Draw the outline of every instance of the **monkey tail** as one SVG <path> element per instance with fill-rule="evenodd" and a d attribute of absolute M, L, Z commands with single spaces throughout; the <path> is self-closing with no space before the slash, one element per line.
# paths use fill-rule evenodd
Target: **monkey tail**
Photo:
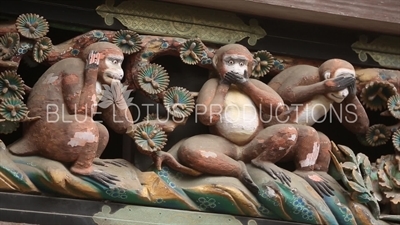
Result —
<path fill-rule="evenodd" d="M 192 176 L 198 176 L 202 174 L 202 173 L 198 171 L 185 166 L 178 162 L 170 153 L 161 151 L 156 151 L 152 156 L 154 162 L 157 169 L 157 170 L 161 170 L 161 166 L 163 162 L 170 167 L 175 170 L 184 174 L 186 174 Z"/>
<path fill-rule="evenodd" d="M 24 138 L 20 139 L 8 146 L 7 147 L 11 153 L 15 154 L 16 155 L 24 156 L 35 155 L 39 153 L 39 152 L 35 145 L 30 142 L 29 141 L 27 137 L 22 137 Z"/>

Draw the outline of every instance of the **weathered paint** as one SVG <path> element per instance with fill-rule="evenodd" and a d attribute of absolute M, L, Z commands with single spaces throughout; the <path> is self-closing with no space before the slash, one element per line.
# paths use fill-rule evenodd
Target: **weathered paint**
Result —
<path fill-rule="evenodd" d="M 209 151 L 200 150 L 200 155 L 201 153 L 202 157 L 206 158 L 213 157 L 211 158 L 216 158 L 217 156 L 217 154 L 213 152 Z"/>
<path fill-rule="evenodd" d="M 47 74 L 45 79 L 43 80 L 43 84 L 51 84 L 57 80 L 58 79 L 58 75 L 53 74 L 55 73 L 50 73 L 48 74 Z"/>
<path fill-rule="evenodd" d="M 220 121 L 216 124 L 216 128 L 220 131 L 222 136 L 231 141 L 235 143 L 244 143 L 248 141 L 253 136 L 260 124 L 260 122 L 257 110 L 252 99 L 235 88 L 231 88 L 227 94 L 225 98 L 224 109 L 221 113 Z"/>
<path fill-rule="evenodd" d="M 313 146 L 312 153 L 308 153 L 306 157 L 306 159 L 300 161 L 301 168 L 302 167 L 306 167 L 311 166 L 315 164 L 318 157 L 320 146 L 321 145 L 317 142 L 315 142 Z"/>
<path fill-rule="evenodd" d="M 89 131 L 85 131 L 87 132 L 75 132 L 74 137 L 70 139 L 71 140 L 67 143 L 72 147 L 81 146 L 85 146 L 87 142 L 88 143 L 91 143 L 98 142 L 98 136 Z"/>
<path fill-rule="evenodd" d="M 290 141 L 295 141 L 297 137 L 297 135 L 296 134 L 292 134 L 290 138 L 287 139 Z"/>

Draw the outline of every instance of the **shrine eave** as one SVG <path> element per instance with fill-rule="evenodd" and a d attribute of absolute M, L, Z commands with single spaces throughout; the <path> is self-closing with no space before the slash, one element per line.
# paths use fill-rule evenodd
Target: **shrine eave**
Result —
<path fill-rule="evenodd" d="M 357 0 L 353 1 L 343 0 L 326 0 L 322 1 L 308 0 L 301 1 L 295 0 L 220 0 L 163 0 L 165 1 L 189 5 L 216 9 L 257 16 L 273 18 L 332 26 L 352 29 L 369 31 L 389 34 L 400 35 L 400 1 L 396 0 Z"/>

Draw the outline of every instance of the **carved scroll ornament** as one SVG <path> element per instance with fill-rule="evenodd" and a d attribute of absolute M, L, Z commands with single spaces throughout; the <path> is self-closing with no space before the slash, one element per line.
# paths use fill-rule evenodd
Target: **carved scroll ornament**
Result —
<path fill-rule="evenodd" d="M 249 36 L 248 43 L 251 45 L 255 45 L 258 39 L 263 38 L 267 33 L 260 27 L 255 19 L 250 20 L 248 25 L 233 13 L 215 10 L 184 6 L 167 3 L 142 0 L 127 0 L 114 7 L 114 0 L 106 0 L 106 3 L 97 7 L 96 12 L 104 18 L 107 25 L 112 25 L 115 17 L 126 27 L 139 33 L 166 36 L 174 36 L 186 38 L 200 38 L 202 41 L 223 44 L 237 42 Z"/>

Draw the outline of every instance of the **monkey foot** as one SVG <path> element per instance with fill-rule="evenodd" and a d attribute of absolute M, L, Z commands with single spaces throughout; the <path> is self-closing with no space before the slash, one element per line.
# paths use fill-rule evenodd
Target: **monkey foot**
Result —
<path fill-rule="evenodd" d="M 85 176 L 89 177 L 102 184 L 105 186 L 110 188 L 112 186 L 116 184 L 115 182 L 121 181 L 117 178 L 117 176 L 111 174 L 98 170 L 94 170 L 93 172 Z"/>
<path fill-rule="evenodd" d="M 113 161 L 103 160 L 99 158 L 95 158 L 97 159 L 94 159 L 93 164 L 96 165 L 106 167 L 108 167 L 107 163 L 108 164 L 113 165 L 119 167 L 128 167 L 128 165 L 124 163 L 116 161 Z"/>
<path fill-rule="evenodd" d="M 157 170 L 161 170 L 162 163 L 165 161 L 166 164 L 173 169 L 184 174 L 186 174 L 192 176 L 197 176 L 201 175 L 201 172 L 195 170 L 188 167 L 184 166 L 177 161 L 170 153 L 161 151 L 158 151 L 153 154 L 152 153 L 152 158 Z"/>
<path fill-rule="evenodd" d="M 334 196 L 334 189 L 330 186 L 328 181 L 319 175 L 312 171 L 306 172 L 305 174 L 296 171 L 295 173 L 300 176 L 308 182 L 318 194 L 322 197 L 327 197 Z"/>
<path fill-rule="evenodd" d="M 259 188 L 255 183 L 248 172 L 246 166 L 243 161 L 237 161 L 240 163 L 242 170 L 240 177 L 238 178 L 252 193 L 256 194 L 259 192 Z"/>
<path fill-rule="evenodd" d="M 274 179 L 276 180 L 278 179 L 284 184 L 285 184 L 290 187 L 291 179 L 291 178 L 282 171 L 279 170 L 281 169 L 272 169 L 267 165 L 272 162 L 266 162 L 256 159 L 254 159 L 251 161 L 253 165 L 263 170 Z"/>

